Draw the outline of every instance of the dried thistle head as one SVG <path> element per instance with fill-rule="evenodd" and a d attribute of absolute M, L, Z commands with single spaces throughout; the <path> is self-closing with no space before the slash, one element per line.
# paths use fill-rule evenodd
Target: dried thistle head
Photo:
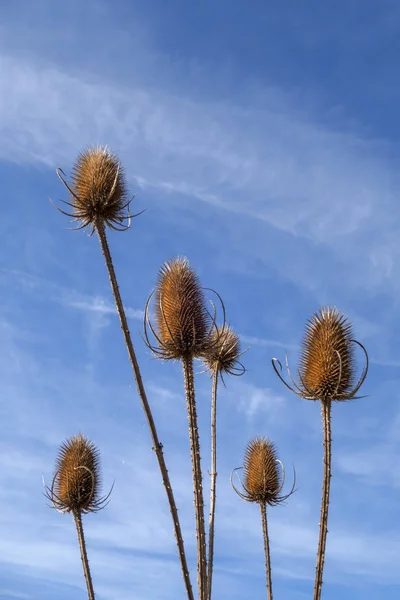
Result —
<path fill-rule="evenodd" d="M 284 483 L 284 475 L 283 466 L 278 457 L 275 445 L 267 437 L 257 436 L 250 441 L 246 447 L 243 468 L 243 479 L 242 484 L 244 493 L 238 491 L 232 482 L 233 487 L 240 497 L 249 502 L 255 502 L 272 506 L 279 504 L 289 497 L 294 491 L 294 484 L 290 493 L 284 496 L 280 496 Z"/>
<path fill-rule="evenodd" d="M 327 307 L 314 314 L 307 324 L 301 352 L 299 373 L 305 388 L 314 396 L 321 399 L 343 399 L 348 397 L 354 385 L 355 379 L 355 364 L 352 326 L 346 317 L 335 308 Z"/>
<path fill-rule="evenodd" d="M 241 351 L 239 335 L 228 325 L 220 327 L 215 327 L 210 337 L 210 342 L 207 346 L 202 356 L 202 360 L 206 368 L 213 374 L 217 373 L 222 379 L 224 374 L 241 375 L 245 372 L 244 366 L 240 363 L 239 358 L 243 352 Z"/>
<path fill-rule="evenodd" d="M 204 294 L 195 271 L 191 268 L 186 258 L 178 257 L 167 262 L 161 267 L 154 295 L 155 311 L 155 329 L 151 325 L 148 315 L 149 301 L 147 304 L 145 313 L 145 332 L 147 343 L 156 355 L 165 359 L 181 359 L 187 357 L 195 357 L 202 353 L 210 341 L 211 319 L 206 307 Z M 147 323 L 157 340 L 157 347 L 151 346 L 147 334 Z"/>
<path fill-rule="evenodd" d="M 358 398 L 357 393 L 364 381 L 368 372 L 369 361 L 367 352 L 363 345 L 353 338 L 352 326 L 346 316 L 334 307 L 325 307 L 315 313 L 307 323 L 301 351 L 298 373 L 300 382 L 296 383 L 292 377 L 286 355 L 286 367 L 293 386 L 287 383 L 281 374 L 282 366 L 277 358 L 272 359 L 273 368 L 283 383 L 293 392 L 300 397 L 311 400 L 336 401 L 343 401 Z M 357 383 L 355 373 L 355 358 L 354 349 L 355 345 L 359 346 L 364 353 L 366 361 L 365 366 Z"/>
<path fill-rule="evenodd" d="M 83 513 L 96 512 L 103 508 L 110 494 L 100 499 L 100 461 L 99 452 L 96 446 L 82 434 L 78 434 L 67 439 L 61 445 L 56 462 L 56 470 L 51 488 L 47 488 L 47 496 L 57 510 L 61 512 Z"/>
<path fill-rule="evenodd" d="M 72 170 L 71 185 L 67 184 L 62 170 L 58 169 L 57 174 L 70 193 L 71 201 L 66 204 L 72 208 L 72 214 L 60 211 L 80 223 L 75 229 L 81 229 L 87 227 L 95 228 L 99 223 L 107 225 L 116 230 L 124 230 L 128 227 L 124 223 L 130 219 L 129 208 L 130 200 L 127 200 L 127 192 L 124 174 L 120 163 L 116 155 L 111 152 L 107 147 L 97 146 L 99 147 L 88 147 L 79 154 Z"/>

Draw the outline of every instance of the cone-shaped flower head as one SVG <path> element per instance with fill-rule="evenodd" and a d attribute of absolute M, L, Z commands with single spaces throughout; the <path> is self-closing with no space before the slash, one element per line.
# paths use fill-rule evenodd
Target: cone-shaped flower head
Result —
<path fill-rule="evenodd" d="M 64 441 L 60 448 L 56 463 L 56 471 L 49 497 L 57 509 L 63 512 L 87 513 L 98 511 L 104 499 L 100 499 L 100 463 L 99 452 L 95 445 L 81 434 L 79 434 Z"/>
<path fill-rule="evenodd" d="M 70 191 L 72 214 L 67 216 L 73 216 L 79 223 L 78 229 L 90 226 L 95 227 L 98 221 L 120 231 L 125 229 L 124 222 L 129 219 L 129 200 L 127 200 L 127 192 L 124 174 L 118 159 L 108 148 L 99 146 L 87 148 L 80 153 L 73 168 L 70 187 L 62 176 L 62 171 L 58 170 L 59 177 Z"/>
<path fill-rule="evenodd" d="M 179 257 L 165 263 L 161 268 L 155 292 L 155 314 L 156 328 L 155 332 L 159 347 L 156 352 L 165 359 L 179 359 L 191 356 L 197 356 L 202 352 L 209 342 L 211 324 L 211 320 L 206 308 L 205 297 L 197 276 L 185 258 Z"/>
<path fill-rule="evenodd" d="M 231 483 L 236 493 L 245 501 L 274 506 L 283 502 L 295 492 L 296 477 L 294 473 L 294 481 L 290 492 L 284 495 L 280 495 L 285 481 L 285 476 L 283 464 L 278 458 L 277 452 L 274 443 L 264 436 L 255 436 L 248 444 L 245 451 L 244 462 L 243 466 L 234 470 L 231 475 Z M 233 473 L 242 469 L 243 471 L 243 477 L 241 481 L 243 492 L 237 489 L 232 479 Z"/>
<path fill-rule="evenodd" d="M 312 318 L 308 321 L 302 347 L 299 371 L 302 383 L 308 395 L 321 399 L 337 400 L 346 399 L 351 396 L 351 392 L 354 385 L 355 373 L 354 348 L 352 328 L 346 317 L 335 308 L 327 307 L 314 314 Z"/>
<path fill-rule="evenodd" d="M 222 376 L 226 373 L 236 375 L 240 375 L 244 373 L 244 367 L 238 360 L 242 353 L 241 350 L 239 337 L 235 331 L 227 324 L 222 327 L 215 327 L 210 338 L 210 342 L 206 349 L 202 358 L 203 362 L 208 370 L 212 373 L 216 372 Z"/>
<path fill-rule="evenodd" d="M 278 502 L 282 484 L 282 473 L 275 446 L 270 440 L 264 437 L 255 437 L 249 443 L 245 451 L 244 468 L 244 475 L 243 486 L 246 492 L 248 501 L 266 503 L 272 505 Z"/>

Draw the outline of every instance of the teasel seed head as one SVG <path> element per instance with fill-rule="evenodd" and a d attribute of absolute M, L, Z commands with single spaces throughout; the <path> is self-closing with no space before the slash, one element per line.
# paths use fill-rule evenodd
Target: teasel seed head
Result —
<path fill-rule="evenodd" d="M 190 357 L 196 357 L 202 353 L 209 343 L 212 325 L 210 315 L 207 310 L 204 294 L 197 276 L 186 258 L 178 257 L 167 262 L 161 267 L 154 295 L 155 317 L 155 328 L 151 325 L 148 313 L 150 298 L 147 304 L 145 314 L 145 330 L 146 342 L 157 356 L 164 359 L 180 359 Z M 150 345 L 147 333 L 147 324 L 157 340 L 157 346 Z"/>
<path fill-rule="evenodd" d="M 320 400 L 325 402 L 342 401 L 359 398 L 356 394 L 364 382 L 368 372 L 369 360 L 367 351 L 361 343 L 353 338 L 352 326 L 346 316 L 336 308 L 327 306 L 315 313 L 307 323 L 301 351 L 298 372 L 299 380 L 298 384 L 293 378 L 289 368 L 288 358 L 286 355 L 286 369 L 292 385 L 287 382 L 282 375 L 282 363 L 274 357 L 272 363 L 275 372 L 287 388 L 300 397 L 310 400 Z M 355 345 L 362 349 L 365 357 L 365 365 L 357 382 L 355 372 Z"/>
<path fill-rule="evenodd" d="M 239 358 L 242 354 L 239 336 L 228 324 L 221 327 L 216 326 L 213 330 L 210 338 L 210 342 L 207 346 L 202 357 L 202 361 L 207 369 L 212 375 L 217 374 L 223 379 L 224 374 L 228 374 L 240 376 L 245 373 L 245 368 L 239 360 Z"/>
<path fill-rule="evenodd" d="M 100 469 L 100 458 L 98 449 L 90 440 L 81 434 L 66 439 L 60 447 L 56 462 L 56 469 L 51 488 L 46 488 L 46 495 L 56 509 L 60 512 L 84 513 L 97 512 L 103 508 L 111 493 L 111 489 L 107 496 L 100 497 L 101 478 Z"/>
<path fill-rule="evenodd" d="M 93 232 L 99 222 L 119 231 L 128 229 L 131 216 L 129 212 L 129 205 L 131 200 L 127 200 L 127 191 L 124 173 L 117 156 L 104 146 L 85 148 L 78 156 L 72 171 L 71 184 L 66 183 L 62 169 L 58 169 L 57 174 L 70 193 L 70 202 L 65 203 L 72 209 L 71 213 L 59 210 L 80 224 L 74 229 L 82 229 L 91 226 Z"/>
<path fill-rule="evenodd" d="M 354 385 L 355 373 L 354 347 L 352 326 L 346 317 L 335 308 L 327 307 L 314 314 L 307 324 L 301 353 L 299 373 L 305 389 L 310 391 L 312 395 L 318 398 L 333 400 L 347 397 Z"/>
<path fill-rule="evenodd" d="M 277 505 L 284 501 L 294 492 L 295 482 L 290 493 L 284 496 L 280 495 L 285 481 L 283 465 L 278 457 L 275 445 L 268 438 L 261 436 L 256 436 L 248 444 L 245 451 L 243 470 L 243 477 L 242 486 L 244 491 L 240 492 L 234 485 L 231 478 L 231 482 L 237 494 L 244 500 L 272 506 Z"/>

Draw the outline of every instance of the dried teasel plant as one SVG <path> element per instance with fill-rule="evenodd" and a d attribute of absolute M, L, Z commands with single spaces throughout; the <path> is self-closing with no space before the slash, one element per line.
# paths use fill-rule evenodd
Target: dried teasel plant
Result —
<path fill-rule="evenodd" d="M 58 176 L 70 194 L 70 202 L 65 202 L 70 213 L 57 207 L 60 212 L 73 219 L 77 224 L 76 229 L 90 229 L 90 235 L 97 233 L 107 268 L 111 286 L 123 334 L 139 395 L 149 428 L 170 508 L 186 592 L 189 600 L 194 600 L 178 512 L 169 475 L 164 456 L 162 444 L 159 439 L 151 408 L 148 400 L 130 333 L 125 310 L 120 292 L 105 228 L 117 231 L 125 231 L 130 228 L 132 218 L 142 213 L 131 216 L 125 177 L 120 161 L 107 147 L 88 147 L 78 156 L 72 171 L 71 181 L 69 184 L 62 169 L 57 169 Z"/>
<path fill-rule="evenodd" d="M 301 351 L 299 366 L 297 370 L 299 381 L 295 381 L 291 374 L 286 354 L 286 366 L 291 385 L 282 376 L 282 364 L 276 358 L 272 359 L 273 368 L 283 383 L 296 395 L 309 400 L 320 400 L 321 406 L 324 442 L 324 465 L 319 536 L 314 591 L 314 600 L 320 600 L 322 591 L 323 573 L 325 558 L 330 490 L 331 468 L 331 406 L 333 401 L 342 402 L 361 397 L 357 395 L 367 375 L 369 363 L 366 348 L 354 338 L 351 324 L 346 316 L 333 307 L 326 307 L 315 313 L 307 323 Z M 365 365 L 356 383 L 356 364 L 354 351 L 356 346 L 360 347 L 365 357 Z"/>
<path fill-rule="evenodd" d="M 200 459 L 200 449 L 194 379 L 193 359 L 203 354 L 211 343 L 211 334 L 215 324 L 207 308 L 205 296 L 196 273 L 190 266 L 186 258 L 178 257 L 165 263 L 160 269 L 157 284 L 146 305 L 144 320 L 144 329 L 145 341 L 156 357 L 166 360 L 178 360 L 182 362 L 188 414 L 190 445 L 192 465 L 197 539 L 198 574 L 199 600 L 207 600 L 208 595 L 207 582 L 207 561 L 202 474 Z M 149 315 L 150 303 L 153 297 L 155 317 L 153 326 Z M 153 335 L 156 343 L 151 343 L 149 337 L 150 331 Z"/>
<path fill-rule="evenodd" d="M 60 447 L 56 463 L 55 474 L 50 487 L 45 486 L 45 495 L 50 501 L 53 508 L 62 513 L 72 513 L 76 526 L 84 574 L 86 582 L 89 600 L 94 600 L 95 596 L 87 553 L 82 520 L 82 514 L 96 513 L 103 509 L 108 503 L 112 490 L 105 496 L 100 497 L 101 480 L 100 458 L 98 448 L 87 438 L 81 434 L 66 439 Z"/>
<path fill-rule="evenodd" d="M 231 375 L 240 376 L 244 374 L 245 368 L 239 359 L 245 351 L 241 351 L 240 339 L 236 332 L 228 325 L 220 327 L 216 326 L 212 333 L 210 342 L 207 346 L 201 359 L 206 369 L 210 374 L 212 378 L 211 423 L 211 442 L 210 503 L 208 547 L 208 595 L 211 599 L 212 589 L 213 566 L 214 554 L 215 524 L 216 496 L 217 464 L 217 400 L 218 382 L 220 378 L 225 386 L 224 375 Z"/>
<path fill-rule="evenodd" d="M 262 520 L 262 526 L 264 542 L 266 577 L 267 600 L 272 600 L 273 596 L 272 589 L 272 577 L 269 540 L 267 514 L 267 506 L 275 506 L 281 504 L 295 492 L 295 477 L 291 491 L 285 495 L 281 494 L 285 481 L 285 473 L 283 464 L 279 459 L 275 445 L 268 438 L 261 436 L 252 438 L 246 447 L 243 466 L 235 469 L 231 475 L 231 485 L 240 498 L 246 501 L 259 504 Z M 243 479 L 239 478 L 243 491 L 239 490 L 233 482 L 233 473 L 237 473 L 239 469 L 243 471 Z"/>

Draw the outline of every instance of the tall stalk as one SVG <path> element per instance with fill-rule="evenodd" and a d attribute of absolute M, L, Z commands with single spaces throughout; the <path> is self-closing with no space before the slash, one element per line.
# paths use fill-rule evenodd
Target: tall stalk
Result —
<path fill-rule="evenodd" d="M 189 571 L 187 564 L 183 538 L 175 500 L 163 452 L 163 445 L 159 440 L 157 431 L 152 413 L 145 390 L 139 366 L 134 349 L 120 292 L 107 239 L 104 222 L 100 219 L 96 221 L 96 229 L 104 256 L 115 301 L 126 346 L 133 371 L 138 391 L 149 427 L 153 443 L 153 449 L 156 454 L 163 481 L 166 491 L 172 517 L 182 572 L 187 594 L 189 600 L 194 600 Z"/>
<path fill-rule="evenodd" d="M 218 377 L 219 373 L 218 368 L 215 368 L 213 376 L 211 412 L 211 467 L 210 478 L 211 482 L 210 487 L 210 503 L 209 526 L 208 549 L 208 598 L 211 600 L 212 590 L 213 562 L 214 556 L 215 513 L 216 505 L 217 454 L 216 420 L 217 418 L 217 399 Z"/>
<path fill-rule="evenodd" d="M 93 586 L 89 564 L 87 553 L 81 514 L 79 511 L 75 511 L 73 514 L 76 526 L 83 568 L 85 578 L 87 587 L 88 597 L 89 600 L 95 600 L 95 596 Z"/>
<path fill-rule="evenodd" d="M 182 361 L 188 414 L 189 427 L 190 445 L 192 464 L 196 526 L 198 569 L 198 580 L 199 600 L 207 600 L 208 589 L 207 588 L 207 566 L 206 543 L 204 511 L 204 504 L 202 484 L 202 474 L 200 460 L 200 451 L 195 394 L 193 364 L 193 359 L 190 357 L 182 358 Z"/>
<path fill-rule="evenodd" d="M 266 582 L 267 596 L 268 600 L 273 600 L 272 587 L 272 581 L 271 566 L 270 555 L 269 538 L 267 521 L 267 517 L 266 502 L 260 502 L 260 508 L 262 520 L 262 524 L 264 544 L 265 559 L 266 577 Z"/>
<path fill-rule="evenodd" d="M 323 572 L 326 546 L 329 504 L 331 471 L 331 401 L 322 399 L 321 404 L 324 444 L 324 467 L 321 504 L 320 523 L 319 538 L 317 556 L 314 591 L 314 600 L 320 600 L 321 596 L 323 579 Z"/>

